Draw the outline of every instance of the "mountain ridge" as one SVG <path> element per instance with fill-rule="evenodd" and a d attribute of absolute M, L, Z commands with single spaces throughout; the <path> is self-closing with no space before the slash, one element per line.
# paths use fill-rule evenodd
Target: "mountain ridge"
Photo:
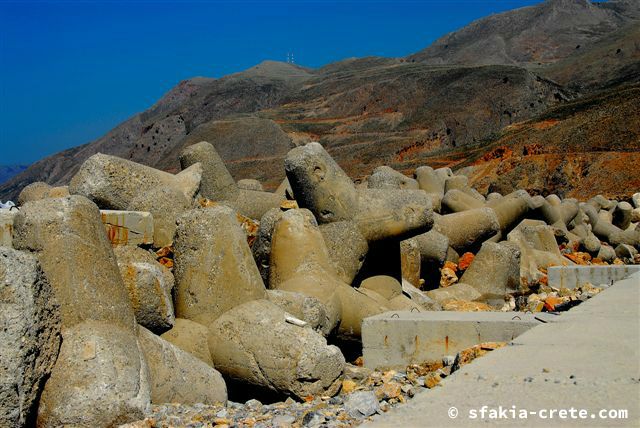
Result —
<path fill-rule="evenodd" d="M 406 58 L 367 57 L 345 59 L 314 70 L 287 63 L 266 61 L 241 72 L 218 78 L 198 77 L 182 81 L 146 110 L 133 116 L 96 140 L 41 160 L 0 187 L 2 197 L 15 197 L 22 187 L 34 181 L 46 181 L 52 184 L 66 184 L 86 158 L 100 151 L 173 172 L 179 170 L 178 155 L 183 148 L 199 139 L 213 140 L 235 178 L 256 178 L 273 189 L 284 176 L 280 162 L 290 147 L 318 139 L 353 178 L 360 177 L 384 163 L 406 172 L 426 161 L 439 165 L 456 165 L 446 161 L 446 153 L 464 147 L 488 145 L 505 128 L 541 115 L 547 110 L 589 94 L 640 81 L 640 32 L 634 19 L 640 18 L 640 4 L 621 0 L 604 3 L 592 3 L 585 0 L 553 0 L 542 4 L 483 18 L 500 21 L 491 28 L 498 30 L 523 14 L 543 20 L 550 15 L 549 11 L 592 10 L 593 16 L 585 20 L 585 27 L 566 26 L 562 56 L 547 64 L 484 64 L 482 60 L 471 64 L 434 64 L 429 59 L 422 61 L 414 55 Z M 571 45 L 577 37 L 584 37 L 584 28 L 591 28 L 598 19 L 616 28 L 593 33 L 589 43 L 577 49 Z M 474 25 L 459 30 L 466 34 L 473 33 Z M 543 21 L 534 28 L 546 28 Z"/>

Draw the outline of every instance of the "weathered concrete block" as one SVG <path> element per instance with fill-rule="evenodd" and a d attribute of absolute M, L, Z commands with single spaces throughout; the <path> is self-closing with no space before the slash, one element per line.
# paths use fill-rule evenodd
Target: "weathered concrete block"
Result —
<path fill-rule="evenodd" d="M 13 238 L 14 230 L 14 218 L 18 211 L 16 210 L 4 209 L 0 209 L 0 246 L 12 247 Z"/>
<path fill-rule="evenodd" d="M 442 200 L 442 205 L 447 208 L 451 212 L 459 212 L 484 207 L 484 203 L 480 200 L 458 189 L 450 189 L 444 196 Z"/>
<path fill-rule="evenodd" d="M 461 277 L 460 282 L 468 284 L 472 286 L 481 293 L 484 300 L 497 300 L 504 299 L 505 294 L 520 290 L 520 257 L 521 253 L 517 245 L 508 242 L 496 244 L 497 243 L 485 242 L 469 267 Z"/>
<path fill-rule="evenodd" d="M 126 330 L 114 324 L 94 321 L 85 321 L 63 330 L 64 338 L 56 364 L 42 394 L 38 408 L 37 427 L 73 426 L 78 427 L 115 427 L 128 422 L 143 419 L 150 403 L 150 387 L 147 367 L 137 339 L 131 330 Z"/>
<path fill-rule="evenodd" d="M 49 191 L 50 191 L 51 187 L 50 185 L 44 182 L 33 182 L 23 188 L 18 197 L 17 201 L 19 205 L 23 205 L 28 202 L 44 199 L 46 198 Z"/>
<path fill-rule="evenodd" d="M 285 312 L 274 304 L 266 300 L 254 300 L 231 309 L 209 325 L 209 344 L 214 366 L 226 376 L 243 382 L 262 386 L 272 390 L 302 398 L 309 396 L 334 395 L 341 385 L 340 378 L 346 361 L 336 346 L 328 346 L 323 336 L 311 329 L 297 326 L 285 322 Z"/>
<path fill-rule="evenodd" d="M 101 210 L 101 218 L 110 241 L 113 246 L 124 245 L 133 245 L 152 244 L 154 233 L 154 222 L 153 217 L 150 212 L 129 211 Z"/>
<path fill-rule="evenodd" d="M 362 332 L 364 364 L 369 368 L 382 368 L 405 367 L 410 364 L 433 360 L 439 360 L 448 355 L 454 355 L 459 351 L 484 342 L 508 342 L 539 323 L 531 314 L 522 314 L 519 319 L 513 320 L 513 314 L 496 312 L 427 312 L 418 313 L 412 312 L 386 313 L 365 319 Z"/>
<path fill-rule="evenodd" d="M 142 248 L 129 246 L 118 247 L 114 250 L 121 275 L 128 292 L 134 310 L 137 323 L 159 334 L 171 328 L 175 320 L 174 310 L 172 300 L 172 291 L 175 280 L 170 270 L 156 261 L 155 257 Z"/>
<path fill-rule="evenodd" d="M 319 143 L 311 143 L 292 149 L 287 155 L 285 162 L 285 170 L 291 187 L 300 207 L 309 209 L 315 216 L 319 223 L 326 223 L 343 220 L 350 220 L 354 217 L 357 206 L 357 193 L 352 181 L 324 149 Z"/>
<path fill-rule="evenodd" d="M 0 414 L 0 427 L 21 427 L 31 423 L 37 406 L 37 398 L 56 360 L 61 341 L 60 330 L 60 317 L 53 293 L 34 256 L 5 247 L 0 247 L 0 345 Z"/>
<path fill-rule="evenodd" d="M 430 197 L 422 190 L 398 190 L 364 189 L 358 191 L 358 210 L 354 218 L 362 234 L 369 242 L 387 239 L 405 239 L 428 231 L 433 226 L 433 210 Z"/>
<path fill-rule="evenodd" d="M 186 199 L 191 201 L 199 189 L 202 175 L 202 165 L 193 165 L 189 168 L 175 175 L 117 157 L 99 153 L 92 156 L 85 161 L 78 172 L 72 179 L 69 186 L 70 193 L 84 196 L 95 202 L 100 208 L 118 210 L 131 210 L 130 202 L 139 196 L 141 191 L 148 191 L 158 187 L 172 189 L 183 194 Z"/>
<path fill-rule="evenodd" d="M 178 219 L 175 241 L 175 266 L 174 273 L 176 281 L 175 310 L 177 316 L 208 325 L 219 316 L 230 309 L 247 301 L 266 298 L 266 291 L 245 236 L 237 221 L 235 212 L 226 206 L 215 206 L 210 208 L 190 210 Z"/>
<path fill-rule="evenodd" d="M 93 320 L 116 324 L 132 332 L 135 326 L 134 312 L 128 294 L 121 277 L 111 245 L 107 238 L 98 208 L 94 203 L 83 197 L 75 195 L 67 198 L 47 199 L 30 202 L 24 205 L 16 216 L 14 222 L 14 248 L 21 250 L 30 251 L 37 254 L 43 270 L 52 286 L 61 309 L 63 327 L 67 328 L 87 320 Z"/>
<path fill-rule="evenodd" d="M 182 169 L 186 169 L 200 162 L 203 171 L 200 188 L 200 193 L 205 197 L 215 201 L 235 199 L 239 190 L 233 178 L 227 169 L 223 161 L 215 149 L 213 145 L 207 142 L 201 142 L 185 148 L 180 157 L 180 161 Z"/>
<path fill-rule="evenodd" d="M 227 398 L 226 384 L 220 373 L 212 367 L 149 331 L 143 327 L 139 327 L 138 337 L 149 371 L 151 390 L 151 400 L 153 404 L 172 403 L 178 403 L 188 405 L 199 403 L 212 405 L 218 403 L 226 404 Z"/>
<path fill-rule="evenodd" d="M 562 288 L 573 289 L 581 286 L 587 283 L 597 286 L 607 286 L 614 282 L 625 279 L 635 273 L 640 271 L 640 266 L 636 265 L 593 266 L 567 266 L 563 267 L 557 266 L 548 268 L 548 285 L 558 289 Z"/>
<path fill-rule="evenodd" d="M 494 211 L 489 208 L 481 208 L 440 216 L 436 216 L 434 224 L 434 229 L 449 238 L 449 245 L 459 252 L 465 251 L 470 248 L 478 245 L 482 242 L 500 231 L 500 223 Z"/>

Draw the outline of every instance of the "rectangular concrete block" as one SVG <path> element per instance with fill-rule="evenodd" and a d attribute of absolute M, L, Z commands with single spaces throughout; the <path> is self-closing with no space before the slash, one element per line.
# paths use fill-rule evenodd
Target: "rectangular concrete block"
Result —
<path fill-rule="evenodd" d="M 150 212 L 127 211 L 106 210 L 101 210 L 101 215 L 107 235 L 113 246 L 125 245 L 153 244 L 154 226 L 153 218 Z"/>
<path fill-rule="evenodd" d="M 617 281 L 625 279 L 637 272 L 640 272 L 640 265 L 612 265 L 608 266 L 557 266 L 548 268 L 548 285 L 555 288 L 562 288 L 573 289 L 583 285 L 589 283 L 595 286 L 608 286 Z"/>
<path fill-rule="evenodd" d="M 18 211 L 15 209 L 11 210 L 7 209 L 0 209 L 0 246 L 12 247 L 13 233 L 13 224 L 14 218 Z"/>
<path fill-rule="evenodd" d="M 532 327 L 541 324 L 532 314 L 492 312 L 458 312 L 434 311 L 432 312 L 390 312 L 364 319 L 362 327 L 362 334 L 364 365 L 370 368 L 396 368 L 432 360 L 436 360 L 484 342 L 509 342 Z"/>

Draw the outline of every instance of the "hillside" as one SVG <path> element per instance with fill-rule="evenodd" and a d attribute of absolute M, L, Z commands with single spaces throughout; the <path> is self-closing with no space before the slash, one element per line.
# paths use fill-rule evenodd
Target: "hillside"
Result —
<path fill-rule="evenodd" d="M 540 4 L 482 18 L 457 31 L 444 36 L 425 49 L 409 57 L 410 61 L 419 61 L 431 64 L 465 65 L 498 64 L 530 65 L 552 63 L 572 55 L 576 51 L 587 48 L 606 36 L 635 21 L 640 19 L 640 2 L 633 0 L 613 0 L 606 2 L 591 2 L 587 0 L 549 0 Z"/>
<path fill-rule="evenodd" d="M 630 96 L 640 81 L 640 2 L 620 0 L 594 4 L 584 0 L 551 0 L 539 5 L 485 18 L 441 39 L 430 47 L 408 58 L 350 58 L 315 70 L 269 60 L 245 71 L 216 79 L 200 77 L 181 82 L 147 110 L 132 117 L 97 140 L 41 160 L 0 186 L 0 199 L 14 198 L 24 186 L 36 180 L 65 185 L 85 159 L 100 151 L 173 172 L 178 171 L 178 156 L 186 146 L 205 139 L 215 144 L 235 178 L 256 178 L 272 190 L 285 177 L 281 162 L 289 148 L 307 141 L 320 141 L 353 178 L 358 179 L 383 163 L 408 173 L 420 165 L 467 167 L 472 153 L 477 164 L 495 147 L 510 144 L 514 127 L 519 127 L 518 144 L 541 141 L 549 153 L 564 153 L 568 143 L 570 157 L 589 152 L 585 162 L 600 165 L 604 173 L 590 177 L 604 180 L 613 166 L 602 159 L 620 151 L 613 146 L 623 140 L 632 148 L 637 146 L 636 128 L 640 118 Z M 573 105 L 587 106 L 573 119 L 558 120 L 550 130 L 530 129 L 535 120 Z M 476 168 L 474 179 L 483 186 L 508 190 L 508 182 L 488 170 L 485 178 Z M 584 187 L 561 181 L 545 184 L 559 192 L 575 192 L 603 187 L 601 182 Z M 516 169 L 520 173 L 535 176 L 538 170 Z M 538 180 L 528 188 L 543 191 Z M 587 143 L 578 145 L 577 135 L 583 136 Z"/>

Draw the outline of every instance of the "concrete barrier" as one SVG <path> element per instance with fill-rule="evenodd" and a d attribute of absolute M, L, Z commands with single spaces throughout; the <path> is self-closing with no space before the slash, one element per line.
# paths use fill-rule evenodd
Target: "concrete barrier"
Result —
<path fill-rule="evenodd" d="M 14 209 L 15 210 L 5 209 L 0 209 L 0 246 L 12 247 L 13 233 L 13 221 L 14 217 L 18 211 Z"/>
<path fill-rule="evenodd" d="M 492 312 L 434 312 L 389 312 L 364 319 L 362 327 L 363 357 L 365 366 L 369 368 L 385 368 L 404 367 L 410 364 L 440 359 L 447 355 L 453 355 L 462 350 L 484 342 L 508 342 L 541 322 L 531 314 Z"/>
<path fill-rule="evenodd" d="M 611 265 L 607 266 L 566 266 L 564 267 L 556 266 L 548 268 L 548 285 L 555 288 L 562 288 L 573 289 L 586 283 L 590 283 L 595 286 L 608 286 L 615 282 L 628 278 L 633 274 L 640 271 L 640 265 Z"/>
<path fill-rule="evenodd" d="M 124 245 L 129 245 L 152 244 L 154 235 L 154 224 L 153 217 L 150 212 L 134 211 L 101 210 L 101 217 L 104 224 L 107 235 L 113 246 Z"/>

